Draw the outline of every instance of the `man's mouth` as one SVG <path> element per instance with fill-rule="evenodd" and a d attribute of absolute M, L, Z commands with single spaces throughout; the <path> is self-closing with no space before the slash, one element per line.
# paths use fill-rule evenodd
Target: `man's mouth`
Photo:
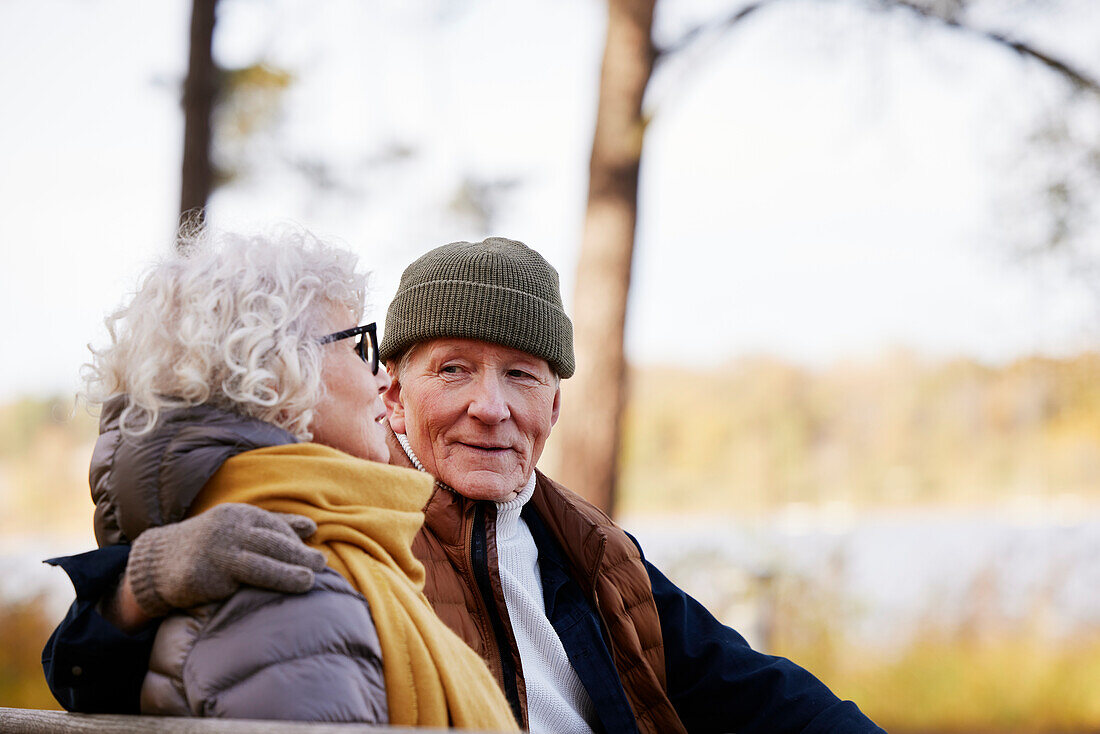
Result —
<path fill-rule="evenodd" d="M 498 453 L 511 450 L 511 446 L 486 445 L 463 442 L 459 442 L 465 447 L 479 451 L 494 453 Z"/>

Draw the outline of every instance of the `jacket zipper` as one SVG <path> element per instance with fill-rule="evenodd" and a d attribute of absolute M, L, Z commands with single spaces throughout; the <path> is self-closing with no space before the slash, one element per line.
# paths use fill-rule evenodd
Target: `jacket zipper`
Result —
<path fill-rule="evenodd" d="M 476 582 L 496 639 L 497 653 L 502 673 L 504 692 L 512 708 L 517 724 L 522 724 L 523 720 L 516 679 L 516 671 L 510 655 L 504 654 L 510 647 L 503 623 L 500 617 L 489 579 L 489 572 L 484 507 L 479 503 L 475 503 L 474 516 L 470 546 L 470 559 Z"/>
<path fill-rule="evenodd" d="M 606 550 L 607 541 L 606 537 L 600 537 L 600 545 L 596 555 L 595 563 L 591 565 L 589 584 L 591 597 L 593 606 L 603 627 L 609 650 L 612 655 L 612 659 L 614 662 L 614 646 L 612 637 L 600 601 L 597 586 L 598 571 Z"/>

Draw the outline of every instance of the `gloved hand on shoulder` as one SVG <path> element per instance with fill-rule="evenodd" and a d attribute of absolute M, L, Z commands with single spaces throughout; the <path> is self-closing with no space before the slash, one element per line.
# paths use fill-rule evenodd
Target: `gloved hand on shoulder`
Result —
<path fill-rule="evenodd" d="M 319 551 L 308 547 L 301 541 L 316 532 L 316 524 L 309 518 L 299 515 L 273 513 L 251 505 L 229 503 L 216 506 L 201 514 L 178 523 L 147 529 L 133 542 L 126 571 L 127 580 L 141 609 L 151 617 L 160 617 L 177 608 L 187 608 L 228 598 L 243 584 L 288 593 L 304 593 L 314 586 L 314 574 L 326 566 L 325 556 Z"/>

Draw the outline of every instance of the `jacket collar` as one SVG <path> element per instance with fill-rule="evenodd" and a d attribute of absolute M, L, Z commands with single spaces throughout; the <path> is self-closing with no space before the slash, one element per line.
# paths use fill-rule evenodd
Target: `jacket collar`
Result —
<path fill-rule="evenodd" d="M 613 526 L 612 520 L 604 513 L 574 493 L 536 470 L 536 487 L 531 502 L 540 517 L 570 558 L 577 573 L 588 589 L 592 587 L 607 548 L 608 538 L 608 527 Z"/>
<path fill-rule="evenodd" d="M 147 528 L 177 522 L 185 517 L 192 502 L 205 483 L 230 456 L 258 448 L 299 442 L 294 435 L 271 424 L 202 404 L 162 412 L 154 428 L 138 436 L 123 434 L 120 425 L 121 415 L 128 402 L 128 395 L 117 395 L 103 405 L 100 422 L 100 434 L 93 451 L 89 477 L 92 497 L 96 505 L 94 524 L 96 537 L 100 545 L 130 542 Z"/>

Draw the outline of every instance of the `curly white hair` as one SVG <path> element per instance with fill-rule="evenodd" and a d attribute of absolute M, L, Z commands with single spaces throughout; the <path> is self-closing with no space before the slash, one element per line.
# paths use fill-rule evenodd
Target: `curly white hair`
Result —
<path fill-rule="evenodd" d="M 203 403 L 272 423 L 307 441 L 312 437 L 308 429 L 323 391 L 319 337 L 336 329 L 334 320 L 342 311 L 358 321 L 363 312 L 367 276 L 356 272 L 357 256 L 324 242 L 305 230 L 288 227 L 262 234 L 238 235 L 201 230 L 186 237 L 178 252 L 152 266 L 132 298 L 105 319 L 111 343 L 102 349 L 91 348 L 93 361 L 83 366 L 84 396 L 91 403 L 101 403 L 120 393 L 129 397 L 120 421 L 123 431 L 135 436 L 153 429 L 162 411 Z"/>

